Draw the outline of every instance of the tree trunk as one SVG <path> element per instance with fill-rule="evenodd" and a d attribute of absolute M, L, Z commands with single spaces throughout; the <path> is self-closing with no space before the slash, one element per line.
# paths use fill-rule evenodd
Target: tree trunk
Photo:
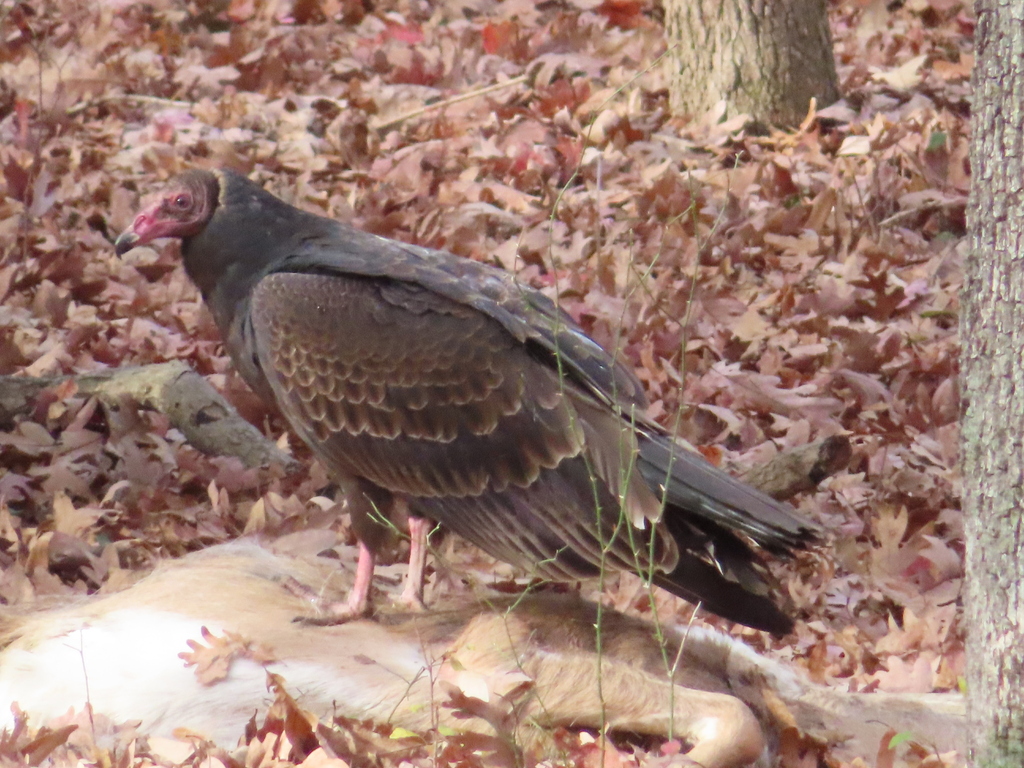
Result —
<path fill-rule="evenodd" d="M 967 589 L 965 619 L 967 630 L 967 680 L 970 745 L 975 766 L 1019 766 L 1024 764 L 1024 474 L 1024 156 L 1024 74 L 1018 64 L 1024 60 L 1024 3 L 1004 0 L 979 0 L 971 149 L 972 189 L 969 207 L 970 250 L 962 295 L 962 362 L 965 403 L 962 424 Z"/>
<path fill-rule="evenodd" d="M 747 113 L 758 122 L 790 126 L 799 124 L 805 118 L 812 97 L 820 108 L 840 98 L 825 0 L 665 0 L 666 31 L 668 36 L 671 104 L 674 112 L 688 117 L 704 113 L 724 99 L 730 113 Z"/>

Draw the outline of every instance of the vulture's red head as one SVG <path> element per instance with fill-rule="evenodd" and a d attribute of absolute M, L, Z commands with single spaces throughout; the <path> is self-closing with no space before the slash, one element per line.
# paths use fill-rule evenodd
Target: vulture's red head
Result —
<path fill-rule="evenodd" d="M 143 209 L 135 218 L 131 226 L 118 237 L 115 243 L 115 251 L 119 256 L 134 248 L 160 238 L 187 238 L 200 233 L 210 219 L 218 202 L 219 183 L 216 176 L 209 171 L 190 170 L 177 175 L 156 202 Z"/>

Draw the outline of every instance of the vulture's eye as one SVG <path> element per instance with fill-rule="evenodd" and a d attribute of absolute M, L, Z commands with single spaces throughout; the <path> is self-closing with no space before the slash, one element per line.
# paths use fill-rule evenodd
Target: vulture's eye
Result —
<path fill-rule="evenodd" d="M 192 201 L 191 195 L 185 193 L 176 195 L 173 200 L 174 207 L 180 210 L 186 210 L 191 207 Z"/>

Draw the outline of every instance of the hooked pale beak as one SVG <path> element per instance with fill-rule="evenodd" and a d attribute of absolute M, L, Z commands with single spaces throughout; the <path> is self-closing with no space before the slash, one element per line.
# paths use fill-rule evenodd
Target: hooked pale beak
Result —
<path fill-rule="evenodd" d="M 167 221 L 158 215 L 161 203 L 157 202 L 146 208 L 137 215 L 130 226 L 115 241 L 115 251 L 118 256 L 122 256 L 134 247 L 147 244 L 157 238 L 164 236 L 165 232 L 172 227 L 173 223 L 169 226 Z"/>
<path fill-rule="evenodd" d="M 139 235 L 131 229 L 128 229 L 116 238 L 114 246 L 115 251 L 118 256 L 123 256 L 125 253 L 134 248 L 140 239 Z"/>

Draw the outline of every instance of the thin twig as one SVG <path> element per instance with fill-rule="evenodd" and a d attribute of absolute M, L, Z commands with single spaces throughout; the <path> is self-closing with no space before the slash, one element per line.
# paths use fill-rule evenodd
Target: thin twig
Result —
<path fill-rule="evenodd" d="M 376 127 L 376 130 L 383 132 L 407 120 L 417 117 L 430 111 L 441 109 L 460 102 L 479 97 L 498 90 L 527 82 L 529 75 L 522 75 L 512 79 L 480 88 L 423 106 L 394 118 Z"/>
<path fill-rule="evenodd" d="M 958 198 L 953 200 L 941 201 L 933 201 L 909 208 L 898 212 L 884 219 L 879 225 L 880 228 L 886 228 L 897 224 L 907 219 L 912 218 L 921 213 L 938 210 L 960 207 L 966 205 L 966 198 Z"/>
<path fill-rule="evenodd" d="M 102 96 L 77 103 L 67 110 L 67 116 L 73 116 L 94 106 L 112 102 L 135 102 L 143 104 L 153 104 L 166 107 L 191 108 L 194 104 L 193 102 L 174 100 L 166 98 L 139 94 L 116 94 Z"/>

